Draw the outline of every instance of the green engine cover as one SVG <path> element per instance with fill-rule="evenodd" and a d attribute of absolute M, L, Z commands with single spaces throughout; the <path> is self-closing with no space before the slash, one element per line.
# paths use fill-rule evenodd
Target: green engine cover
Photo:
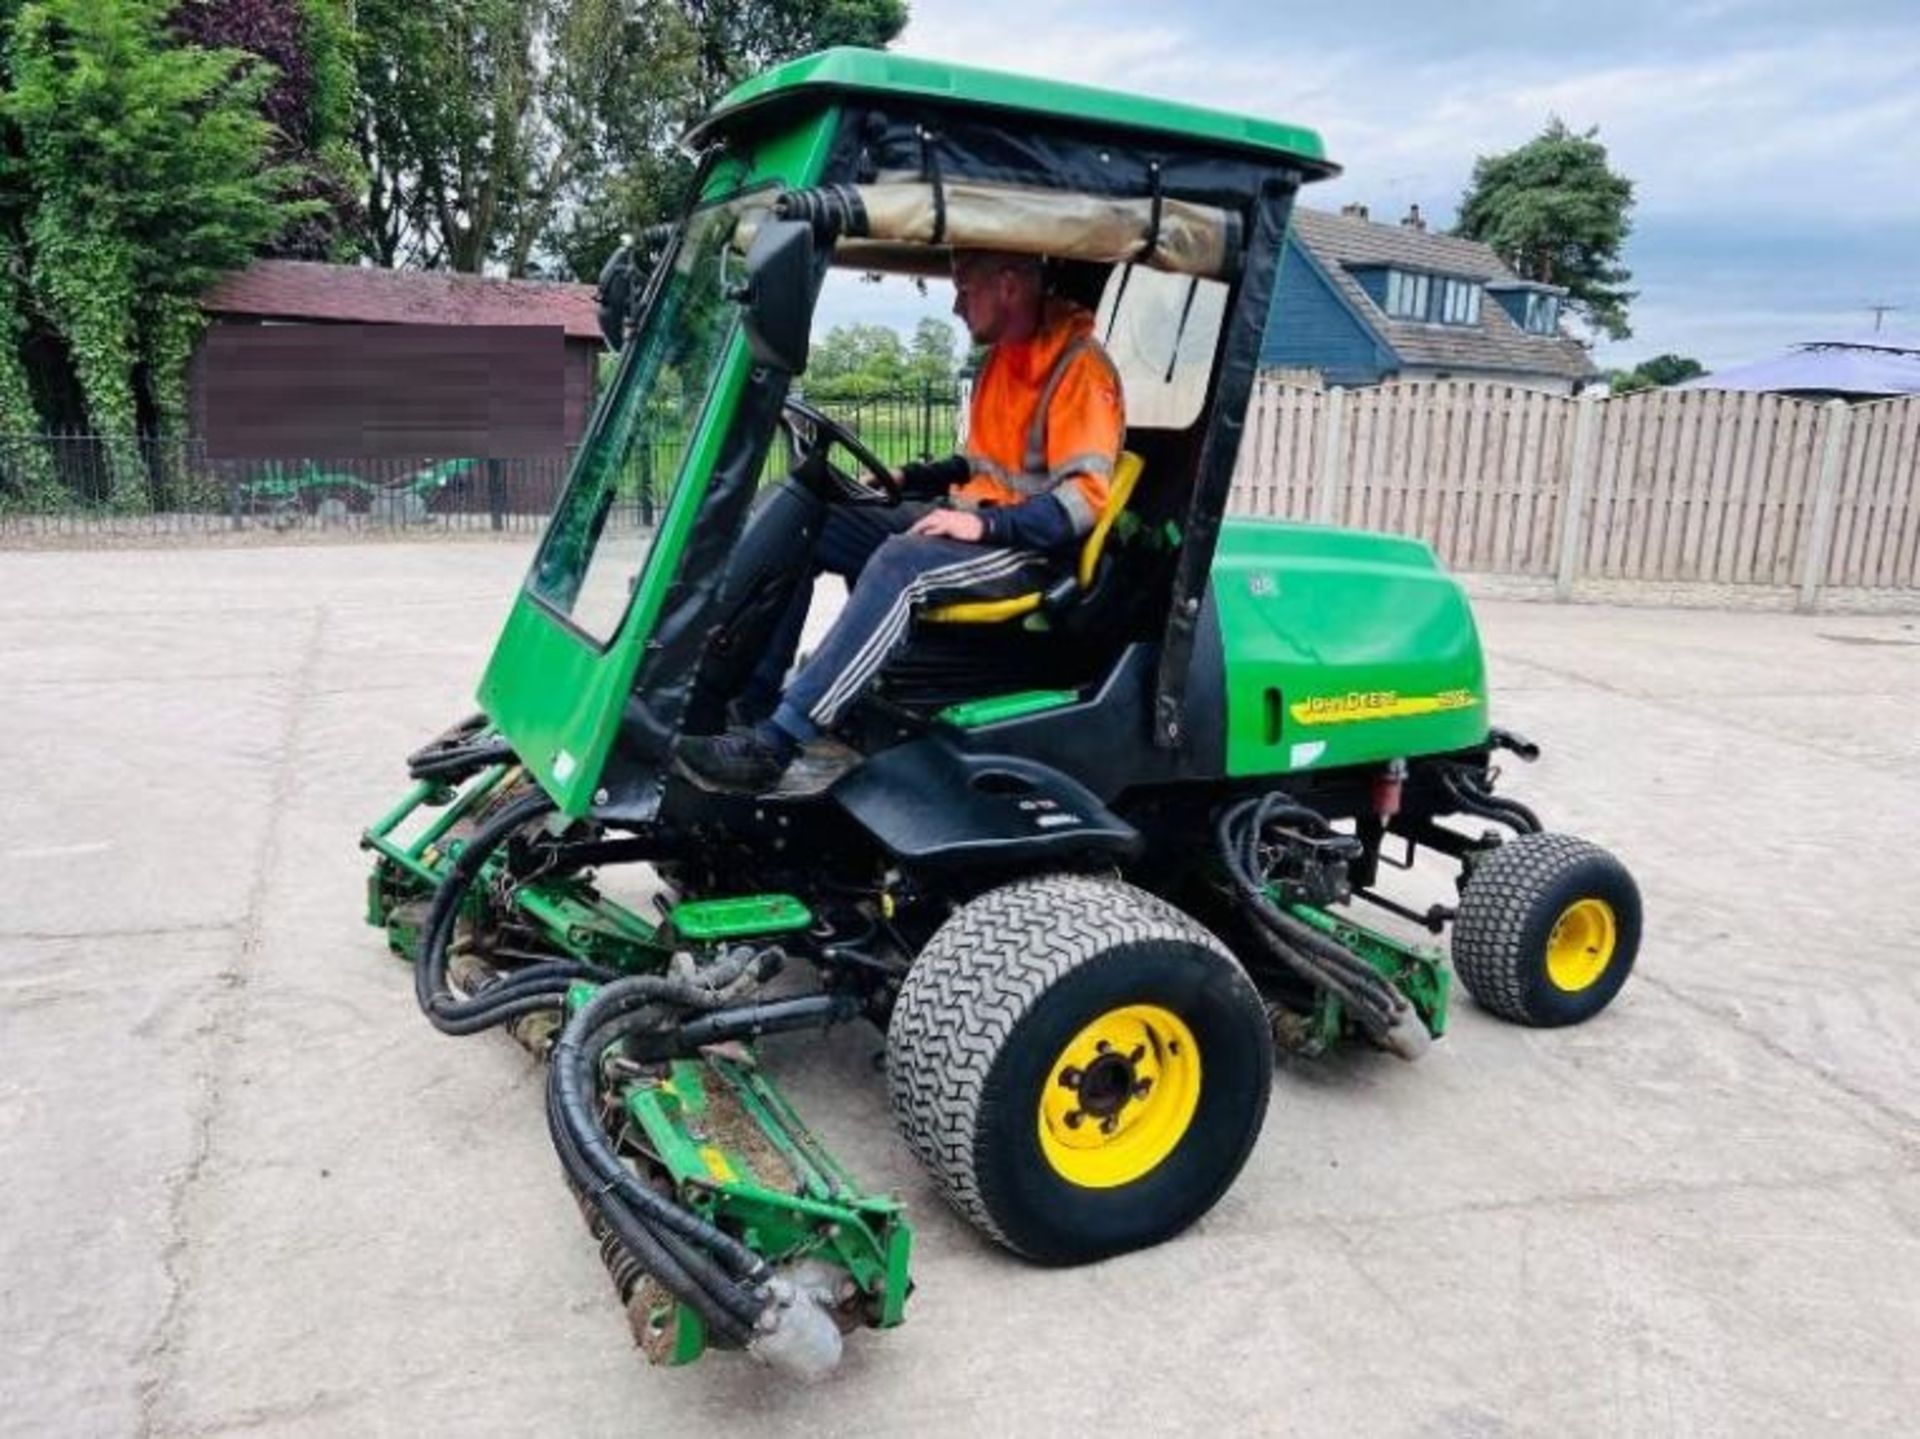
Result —
<path fill-rule="evenodd" d="M 1483 656 L 1469 605 L 1459 581 L 1444 571 L 1429 546 L 1414 539 L 1289 522 L 1233 519 L 1224 524 L 1210 575 L 1222 631 L 1228 702 L 1227 771 L 1236 777 L 1335 768 L 1462 749 L 1484 741 L 1489 725 Z"/>

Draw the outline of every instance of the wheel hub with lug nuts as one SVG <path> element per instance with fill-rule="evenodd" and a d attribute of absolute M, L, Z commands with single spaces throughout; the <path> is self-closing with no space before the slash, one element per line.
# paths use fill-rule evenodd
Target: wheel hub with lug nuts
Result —
<path fill-rule="evenodd" d="M 1550 981 L 1563 992 L 1578 993 L 1598 982 L 1610 963 L 1617 943 L 1618 924 L 1612 907 L 1599 898 L 1583 898 L 1572 903 L 1560 914 L 1549 936 L 1547 947 L 1547 970 Z"/>
<path fill-rule="evenodd" d="M 1201 1077 L 1200 1054 L 1190 1029 L 1177 1015 L 1158 1005 L 1127 1005 L 1106 1012 L 1078 1031 L 1052 1063 L 1038 1109 L 1041 1150 L 1056 1173 L 1073 1184 L 1093 1188 L 1117 1187 L 1143 1177 L 1171 1154 L 1190 1125 L 1198 1100 Z"/>

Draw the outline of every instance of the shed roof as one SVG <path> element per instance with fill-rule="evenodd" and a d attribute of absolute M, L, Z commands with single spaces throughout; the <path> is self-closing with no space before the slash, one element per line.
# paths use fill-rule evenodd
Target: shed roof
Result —
<path fill-rule="evenodd" d="M 600 341 L 594 286 L 580 284 L 500 279 L 441 271 L 400 271 L 302 261 L 260 260 L 246 270 L 227 275 L 202 297 L 201 306 L 210 313 L 286 320 L 386 324 L 492 326 L 555 326 L 563 329 L 568 339 Z"/>
<path fill-rule="evenodd" d="M 1480 326 L 1449 325 L 1389 318 L 1350 274 L 1349 269 L 1382 266 L 1497 283 L 1516 279 L 1487 245 L 1477 241 L 1295 206 L 1292 233 L 1318 259 L 1342 296 L 1384 339 L 1406 365 L 1543 374 L 1575 380 L 1589 379 L 1598 372 L 1586 350 L 1569 335 L 1532 335 L 1515 324 L 1499 303 L 1482 304 Z"/>

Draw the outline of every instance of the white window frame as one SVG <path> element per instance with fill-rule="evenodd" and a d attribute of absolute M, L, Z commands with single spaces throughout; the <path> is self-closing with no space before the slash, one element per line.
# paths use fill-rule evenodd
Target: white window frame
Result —
<path fill-rule="evenodd" d="M 1466 279 L 1448 278 L 1442 282 L 1442 301 L 1440 317 L 1443 323 L 1459 326 L 1476 326 L 1480 323 L 1482 285 L 1478 282 Z"/>
<path fill-rule="evenodd" d="M 1388 269 L 1387 275 L 1385 313 L 1394 319 L 1427 320 L 1431 293 L 1431 277 L 1425 274 L 1397 269 Z"/>

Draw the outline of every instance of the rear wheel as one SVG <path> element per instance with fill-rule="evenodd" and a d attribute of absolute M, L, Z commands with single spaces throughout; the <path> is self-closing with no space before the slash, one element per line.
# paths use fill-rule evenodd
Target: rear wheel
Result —
<path fill-rule="evenodd" d="M 962 907 L 930 940 L 905 980 L 888 1029 L 887 1062 L 894 1113 L 904 1134 L 950 1203 L 991 1237 L 1032 1260 L 1060 1264 L 1082 1262 L 1160 1242 L 1182 1231 L 1209 1210 L 1236 1177 L 1261 1129 L 1271 1080 L 1271 1038 L 1258 994 L 1224 946 L 1196 922 L 1150 894 L 1116 881 L 1053 875 L 996 889 Z"/>
<path fill-rule="evenodd" d="M 1479 862 L 1465 886 L 1450 948 L 1461 981 L 1483 1007 L 1516 1022 L 1540 1028 L 1580 1023 L 1607 1007 L 1624 983 L 1636 958 L 1643 919 L 1637 886 L 1623 865 L 1606 851 L 1574 836 L 1532 833 L 1502 845 Z"/>

